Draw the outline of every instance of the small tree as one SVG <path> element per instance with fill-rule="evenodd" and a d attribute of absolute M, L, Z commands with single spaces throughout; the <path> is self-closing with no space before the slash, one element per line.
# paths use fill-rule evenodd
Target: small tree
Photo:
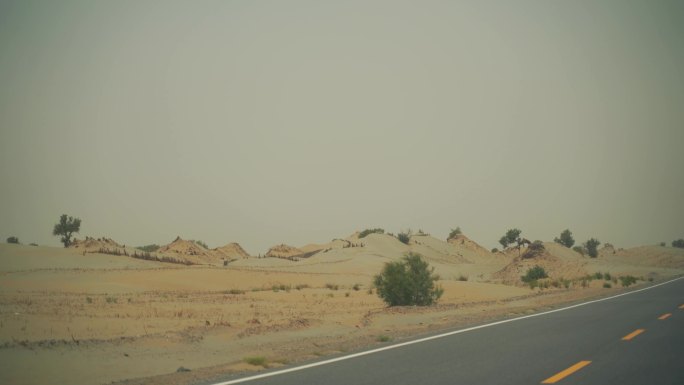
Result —
<path fill-rule="evenodd" d="M 585 248 L 587 253 L 590 257 L 595 258 L 598 256 L 598 247 L 601 243 L 600 241 L 594 238 L 592 238 L 585 242 L 584 247 Z"/>
<path fill-rule="evenodd" d="M 19 244 L 19 241 L 18 237 L 15 236 L 11 236 L 6 239 L 6 241 L 7 243 L 12 244 Z"/>
<path fill-rule="evenodd" d="M 572 248 L 575 242 L 574 237 L 573 239 L 572 233 L 569 229 L 565 229 L 560 235 L 560 238 L 556 238 L 555 237 L 554 242 L 558 243 L 568 248 Z"/>
<path fill-rule="evenodd" d="M 435 268 L 430 268 L 427 262 L 423 260 L 420 254 L 414 253 L 409 253 L 400 261 L 386 263 L 381 273 L 374 277 L 374 283 L 379 297 L 390 306 L 403 306 L 410 305 L 425 306 L 434 304 L 443 294 L 443 289 L 434 283 L 440 278 L 433 273 Z"/>
<path fill-rule="evenodd" d="M 64 245 L 65 248 L 72 244 L 71 240 L 73 233 L 78 233 L 80 229 L 81 220 L 78 218 L 74 218 L 65 214 L 60 216 L 60 221 L 54 226 L 53 231 L 53 236 L 61 236 L 61 241 Z"/>
<path fill-rule="evenodd" d="M 456 228 L 451 230 L 447 239 L 448 240 L 456 237 L 457 236 L 462 234 L 462 229 L 461 231 L 460 227 L 456 227 Z"/>

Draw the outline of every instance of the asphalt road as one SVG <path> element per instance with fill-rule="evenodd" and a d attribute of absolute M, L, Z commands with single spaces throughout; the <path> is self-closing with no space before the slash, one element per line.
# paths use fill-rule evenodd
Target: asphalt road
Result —
<path fill-rule="evenodd" d="M 266 373 L 267 377 L 253 379 L 254 375 L 228 378 L 220 384 L 227 385 L 238 382 L 253 385 L 277 384 L 282 385 L 321 384 L 329 385 L 368 384 L 376 385 L 457 384 L 538 384 L 543 382 L 564 384 L 640 384 L 684 384 L 684 278 L 669 283 L 614 298 L 562 310 L 482 327 L 453 334 L 394 347 L 389 343 L 383 351 L 365 352 L 310 364 L 304 368 L 298 367 Z M 635 336 L 628 340 L 622 339 L 631 334 Z"/>

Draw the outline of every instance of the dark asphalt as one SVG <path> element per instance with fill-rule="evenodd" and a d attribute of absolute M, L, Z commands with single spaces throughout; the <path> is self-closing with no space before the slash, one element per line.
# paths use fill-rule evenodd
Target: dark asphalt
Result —
<path fill-rule="evenodd" d="M 297 371 L 249 381 L 243 383 L 257 385 L 273 384 L 286 385 L 317 384 L 326 385 L 371 384 L 411 385 L 422 384 L 536 384 L 582 360 L 590 360 L 591 364 L 561 380 L 558 384 L 639 384 L 684 384 L 684 309 L 677 308 L 684 303 L 684 278 L 671 283 L 628 295 L 571 309 L 493 326 Z M 621 338 L 639 328 L 647 330 L 630 341 L 622 341 Z M 673 314 L 667 320 L 657 320 L 664 312 Z M 235 380 L 241 377 L 229 377 L 225 381 Z"/>

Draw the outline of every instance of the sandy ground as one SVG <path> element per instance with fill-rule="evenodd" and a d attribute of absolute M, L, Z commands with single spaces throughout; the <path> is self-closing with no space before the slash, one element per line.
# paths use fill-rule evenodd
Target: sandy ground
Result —
<path fill-rule="evenodd" d="M 0 383 L 15 384 L 62 383 L 77 384 L 103 384 L 115 382 L 155 384 L 188 383 L 219 377 L 228 372 L 262 369 L 244 362 L 245 357 L 264 357 L 271 367 L 380 344 L 379 339 L 399 340 L 418 334 L 480 322 L 486 319 L 509 317 L 577 300 L 615 293 L 622 289 L 617 280 L 588 280 L 586 275 L 598 272 L 643 277 L 642 286 L 684 273 L 684 250 L 652 246 L 606 253 L 593 260 L 554 244 L 547 244 L 548 253 L 537 260 L 519 260 L 517 250 L 494 254 L 463 240 L 447 243 L 428 236 L 414 237 L 408 246 L 387 235 L 372 235 L 354 242 L 360 247 L 343 247 L 344 242 L 298 262 L 277 258 L 240 258 L 224 266 L 187 266 L 93 253 L 83 254 L 80 250 L 0 244 L 0 363 Z M 373 275 L 378 273 L 385 262 L 398 259 L 408 251 L 420 252 L 436 268 L 444 294 L 437 306 L 426 308 L 387 308 L 370 288 Z M 542 264 L 551 275 L 547 289 L 531 289 L 519 280 L 519 273 L 532 264 Z M 182 366 L 191 372 L 175 373 Z"/>

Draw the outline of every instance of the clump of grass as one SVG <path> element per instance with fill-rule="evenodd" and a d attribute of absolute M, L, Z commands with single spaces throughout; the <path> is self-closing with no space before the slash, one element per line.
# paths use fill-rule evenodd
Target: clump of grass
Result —
<path fill-rule="evenodd" d="M 242 360 L 248 364 L 255 366 L 261 366 L 265 368 L 268 367 L 268 362 L 265 356 L 252 356 L 250 357 L 246 357 Z"/>
<path fill-rule="evenodd" d="M 274 285 L 273 284 L 272 289 L 274 292 L 283 291 L 289 292 L 291 290 L 291 286 L 290 285 L 280 284 L 278 285 Z"/>
<path fill-rule="evenodd" d="M 391 340 L 391 337 L 390 337 L 386 335 L 379 335 L 378 337 L 377 335 L 376 341 L 381 342 L 387 342 Z"/>
<path fill-rule="evenodd" d="M 244 290 L 236 289 L 229 289 L 231 290 L 227 290 L 223 291 L 223 294 L 232 294 L 234 295 L 245 294 L 245 292 Z"/>
<path fill-rule="evenodd" d="M 324 286 L 328 289 L 333 290 L 339 290 L 339 285 L 335 284 L 328 283 Z"/>
<path fill-rule="evenodd" d="M 90 297 L 86 297 L 86 301 L 88 304 L 92 304 L 93 303 L 93 299 Z"/>
<path fill-rule="evenodd" d="M 611 274 L 609 272 L 605 272 L 607 273 L 604 273 L 604 278 L 606 281 L 610 281 L 612 278 Z"/>
<path fill-rule="evenodd" d="M 349 291 L 348 293 L 347 291 L 345 294 L 345 297 L 349 297 L 350 295 Z"/>
<path fill-rule="evenodd" d="M 597 272 L 594 274 L 594 278 L 598 280 L 603 279 L 604 277 L 603 273 L 599 272 Z"/>
<path fill-rule="evenodd" d="M 627 276 L 623 276 L 619 277 L 621 284 L 623 287 L 627 287 L 637 282 L 637 278 L 633 276 L 629 275 Z"/>
<path fill-rule="evenodd" d="M 105 299 L 107 303 L 116 303 L 118 302 L 117 298 L 113 297 L 106 297 Z"/>
<path fill-rule="evenodd" d="M 306 289 L 304 288 L 308 288 L 311 287 L 307 284 L 299 284 L 295 286 L 295 289 L 297 290 Z"/>
<path fill-rule="evenodd" d="M 612 286 L 610 282 L 604 282 L 603 284 L 603 288 L 611 288 Z"/>
<path fill-rule="evenodd" d="M 358 284 L 354 284 L 352 288 L 355 291 L 359 291 L 360 289 L 360 284 L 356 283 Z"/>

